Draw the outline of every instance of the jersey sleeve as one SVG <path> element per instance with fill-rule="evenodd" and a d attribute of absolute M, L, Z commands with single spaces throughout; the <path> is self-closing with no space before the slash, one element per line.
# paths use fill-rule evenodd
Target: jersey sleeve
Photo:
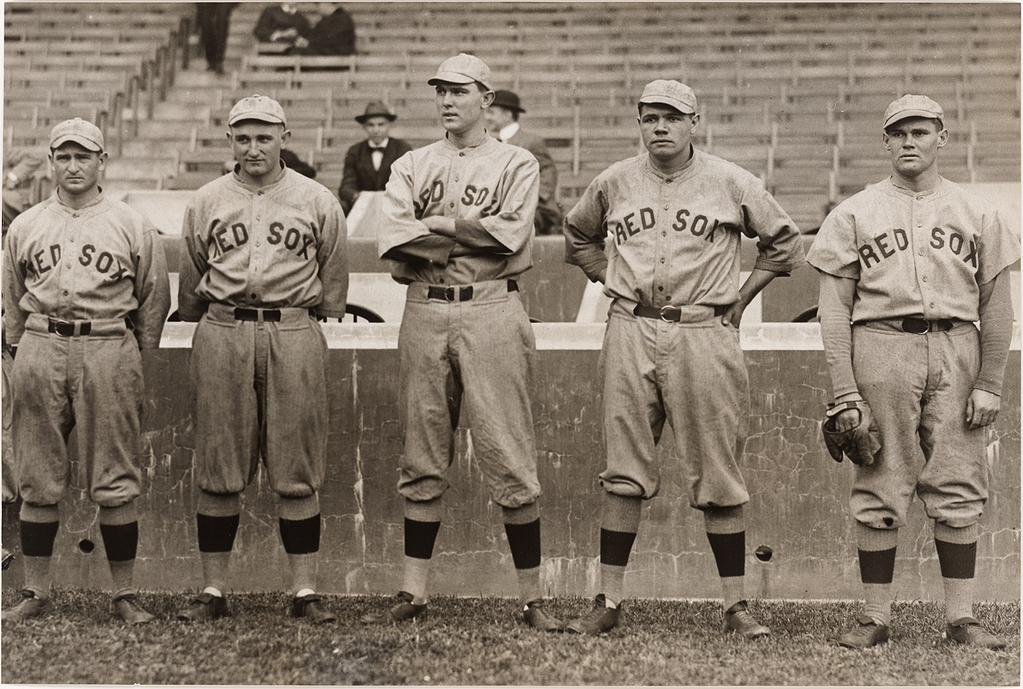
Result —
<path fill-rule="evenodd" d="M 340 318 L 344 315 L 347 297 L 349 277 L 346 222 L 341 206 L 327 191 L 320 194 L 321 220 L 320 240 L 316 255 L 319 268 L 319 277 L 322 289 L 322 299 L 316 310 L 318 315 L 330 318 Z"/>
<path fill-rule="evenodd" d="M 566 240 L 565 253 L 565 261 L 569 264 L 579 266 L 591 281 L 598 282 L 603 281 L 608 261 L 605 251 L 605 219 L 607 208 L 606 195 L 601 182 L 601 176 L 590 182 L 580 199 L 567 215 L 562 229 Z"/>
<path fill-rule="evenodd" d="M 413 196 L 413 159 L 411 153 L 407 153 L 393 163 L 386 187 L 381 211 L 383 226 L 378 239 L 378 254 L 381 258 L 400 261 L 415 260 L 427 260 L 442 266 L 447 264 L 451 251 L 456 245 L 454 240 L 431 233 L 428 227 L 416 217 Z"/>
<path fill-rule="evenodd" d="M 194 200 L 186 208 L 183 221 L 182 234 L 186 250 L 180 253 L 178 297 L 178 312 L 182 321 L 199 321 L 206 309 L 206 304 L 196 293 L 199 282 L 208 269 L 207 243 L 202 238 L 204 219 Z"/>
<path fill-rule="evenodd" d="M 138 304 L 137 309 L 129 315 L 135 327 L 135 336 L 141 349 L 158 349 L 163 328 L 170 308 L 169 280 L 164 252 L 158 238 L 158 231 L 147 223 L 144 227 L 136 260 L 134 293 Z"/>
<path fill-rule="evenodd" d="M 462 237 L 476 245 L 471 248 L 478 248 L 504 255 L 515 254 L 523 248 L 534 232 L 534 217 L 539 196 L 539 166 L 535 158 L 524 149 L 517 149 L 521 154 L 514 158 L 505 173 L 505 189 L 501 203 L 495 214 L 481 218 L 478 225 L 498 243 L 493 245 L 486 237 L 473 236 L 472 233 L 465 234 L 465 229 L 472 229 L 465 225 L 461 237 L 457 233 L 455 238 L 460 244 Z"/>
<path fill-rule="evenodd" d="M 819 271 L 842 278 L 859 279 L 860 274 L 858 253 L 856 252 L 855 231 L 855 217 L 839 206 L 826 217 L 820 228 L 807 256 L 807 262 Z"/>
<path fill-rule="evenodd" d="M 745 228 L 743 233 L 757 240 L 758 256 L 755 262 L 755 268 L 782 274 L 788 274 L 805 260 L 799 229 L 774 197 L 757 181 L 743 191 L 741 206 Z"/>
<path fill-rule="evenodd" d="M 18 344 L 24 331 L 27 314 L 21 307 L 20 303 L 27 291 L 23 276 L 17 261 L 17 236 L 13 224 L 3 241 L 4 249 L 2 282 L 3 292 L 3 323 L 5 340 L 10 344 L 14 345 Z"/>
<path fill-rule="evenodd" d="M 1004 222 L 997 211 L 993 211 L 989 214 L 984 214 L 982 221 L 982 228 L 979 251 L 979 262 L 977 274 L 977 284 L 982 285 L 992 280 L 1005 268 L 1020 260 L 1020 239 Z"/>

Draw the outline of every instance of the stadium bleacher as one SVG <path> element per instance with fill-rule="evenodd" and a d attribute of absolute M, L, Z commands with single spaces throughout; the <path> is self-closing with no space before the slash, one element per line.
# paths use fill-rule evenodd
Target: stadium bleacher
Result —
<path fill-rule="evenodd" d="M 928 92 L 944 104 L 953 138 L 941 161 L 944 175 L 961 182 L 1019 181 L 1019 12 L 1015 5 L 971 4 L 491 3 L 355 3 L 348 7 L 358 28 L 358 55 L 343 57 L 295 57 L 255 40 L 251 32 L 265 3 L 241 3 L 232 16 L 225 78 L 203 71 L 195 35 L 185 36 L 192 4 L 41 4 L 16 2 L 5 5 L 5 145 L 40 145 L 53 121 L 73 113 L 96 118 L 109 128 L 120 152 L 108 167 L 106 185 L 116 190 L 196 188 L 219 173 L 229 153 L 223 145 L 223 116 L 236 98 L 256 91 L 276 96 L 286 107 L 293 132 L 292 149 L 317 168 L 320 181 L 336 191 L 345 149 L 362 137 L 352 118 L 371 99 L 384 98 L 400 113 L 395 133 L 419 146 L 438 136 L 432 93 L 423 83 L 441 59 L 459 50 L 478 54 L 490 64 L 500 87 L 516 89 L 527 108 L 528 127 L 546 137 L 561 174 L 560 199 L 570 207 L 596 172 L 639 150 L 633 101 L 644 83 L 656 77 L 678 78 L 694 86 L 702 105 L 698 144 L 757 173 L 805 230 L 815 230 L 828 206 L 887 173 L 875 124 L 886 103 L 903 92 Z M 890 28 L 909 19 L 916 30 L 909 36 Z"/>

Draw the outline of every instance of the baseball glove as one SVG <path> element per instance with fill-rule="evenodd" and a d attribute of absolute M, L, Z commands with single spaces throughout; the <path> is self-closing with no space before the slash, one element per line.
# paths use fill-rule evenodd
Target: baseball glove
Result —
<path fill-rule="evenodd" d="M 841 462 L 844 453 L 854 464 L 861 466 L 870 466 L 874 464 L 881 448 L 880 435 L 868 405 L 865 401 L 859 400 L 839 403 L 829 403 L 822 426 L 822 432 L 827 449 L 835 462 Z M 846 431 L 839 431 L 834 428 L 837 415 L 852 408 L 858 412 L 859 420 L 856 426 Z"/>

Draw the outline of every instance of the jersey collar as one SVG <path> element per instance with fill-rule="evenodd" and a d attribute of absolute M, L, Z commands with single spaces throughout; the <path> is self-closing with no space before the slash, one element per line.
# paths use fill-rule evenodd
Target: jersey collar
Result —
<path fill-rule="evenodd" d="M 284 161 L 280 159 L 280 171 L 276 178 L 271 182 L 262 186 L 258 186 L 245 182 L 240 176 L 240 164 L 236 163 L 233 169 L 233 177 L 236 183 L 247 190 L 254 191 L 269 189 L 279 184 L 285 177 L 287 173 L 287 167 Z"/>
<path fill-rule="evenodd" d="M 97 196 L 84 205 L 78 208 L 73 208 L 62 199 L 59 192 L 59 188 L 55 188 L 53 192 L 53 197 L 58 205 L 70 213 L 78 212 L 79 213 L 99 204 L 105 198 L 102 186 L 97 186 L 99 192 Z"/>
<path fill-rule="evenodd" d="M 691 155 L 684 165 L 676 171 L 670 174 L 666 174 L 661 172 L 655 168 L 650 160 L 650 156 L 649 152 L 642 153 L 645 169 L 657 178 L 664 181 L 676 181 L 691 172 L 698 157 L 698 151 L 691 142 L 690 147 Z"/>

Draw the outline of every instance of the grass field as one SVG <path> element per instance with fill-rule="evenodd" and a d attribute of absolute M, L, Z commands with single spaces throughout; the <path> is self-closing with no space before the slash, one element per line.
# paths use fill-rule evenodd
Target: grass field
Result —
<path fill-rule="evenodd" d="M 770 684 L 837 685 L 860 684 L 1018 685 L 1020 674 L 1019 604 L 982 604 L 976 608 L 980 620 L 1010 643 L 1008 651 L 998 652 L 936 645 L 944 621 L 939 603 L 896 604 L 891 644 L 861 653 L 835 647 L 833 638 L 845 628 L 859 607 L 850 603 L 754 602 L 754 609 L 774 633 L 767 641 L 747 642 L 720 632 L 720 606 L 713 602 L 635 601 L 624 608 L 624 625 L 603 638 L 538 633 L 515 621 L 516 602 L 506 598 L 434 598 L 428 620 L 406 627 L 364 628 L 357 618 L 384 601 L 373 597 L 327 597 L 327 603 L 340 617 L 338 625 L 315 627 L 286 618 L 286 594 L 248 594 L 231 596 L 232 617 L 206 625 L 184 625 L 169 621 L 185 597 L 163 593 L 144 593 L 140 599 L 162 620 L 139 628 L 126 628 L 111 620 L 104 592 L 57 590 L 49 616 L 2 628 L 2 679 L 3 683 L 396 684 L 663 685 Z M 583 599 L 563 599 L 553 603 L 554 612 L 567 617 L 590 606 Z M 4 595 L 5 606 L 15 597 L 10 591 Z"/>

